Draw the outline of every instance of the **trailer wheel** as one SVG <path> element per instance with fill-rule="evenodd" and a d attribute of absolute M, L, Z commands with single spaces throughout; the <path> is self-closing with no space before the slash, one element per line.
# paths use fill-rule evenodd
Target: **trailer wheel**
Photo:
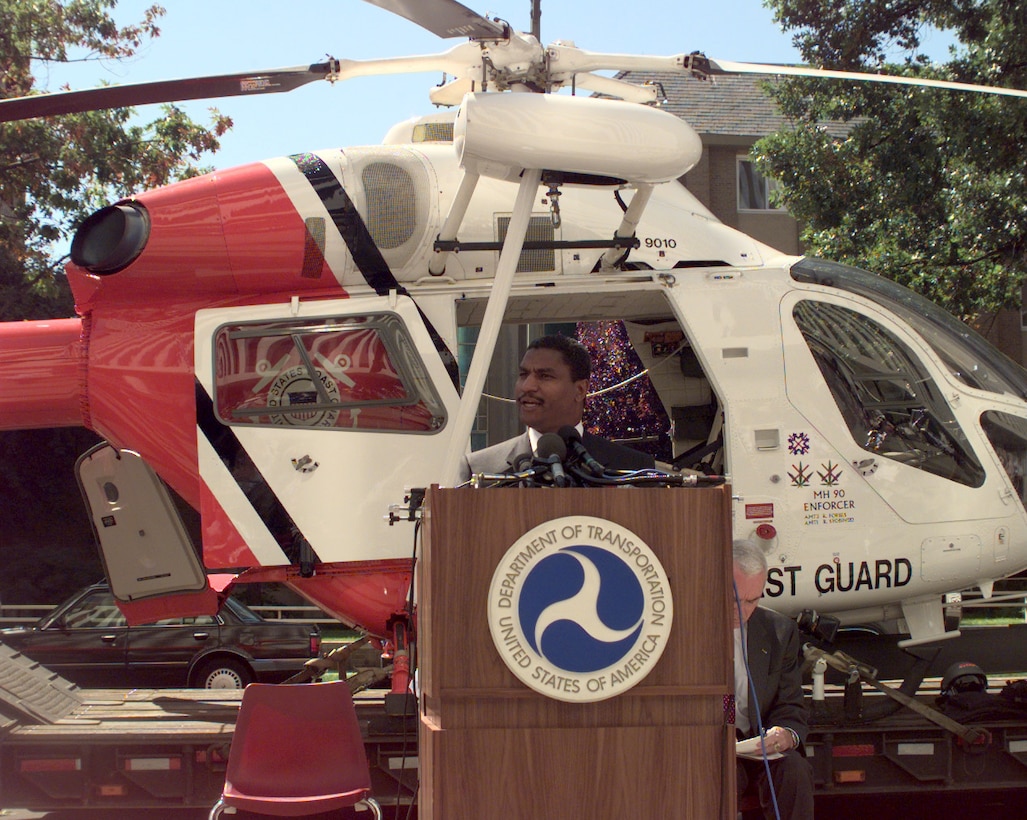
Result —
<path fill-rule="evenodd" d="M 253 680 L 253 675 L 249 668 L 242 662 L 233 658 L 218 658 L 204 664 L 197 675 L 197 683 L 200 688 L 209 689 L 242 689 Z"/>

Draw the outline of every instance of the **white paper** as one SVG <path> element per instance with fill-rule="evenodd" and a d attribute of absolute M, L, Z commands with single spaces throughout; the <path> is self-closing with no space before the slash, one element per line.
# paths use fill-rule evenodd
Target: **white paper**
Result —
<path fill-rule="evenodd" d="M 761 749 L 761 738 L 757 737 L 741 740 L 736 742 L 736 752 L 737 756 L 755 760 L 763 760 L 763 755 Z M 778 752 L 767 752 L 766 759 L 771 760 L 775 760 L 784 756 Z"/>

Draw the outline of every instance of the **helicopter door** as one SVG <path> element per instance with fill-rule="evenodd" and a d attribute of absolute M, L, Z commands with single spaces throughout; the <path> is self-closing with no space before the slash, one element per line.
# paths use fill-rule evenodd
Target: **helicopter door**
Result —
<path fill-rule="evenodd" d="M 298 565 L 302 573 L 318 563 L 395 559 L 409 556 L 409 531 L 384 525 L 389 506 L 398 502 L 396 487 L 426 486 L 435 481 L 447 447 L 446 421 L 460 399 L 438 347 L 442 343 L 409 297 L 395 295 L 205 310 L 196 316 L 197 433 L 205 564 L 209 567 Z M 338 528 L 338 508 L 347 509 L 345 530 Z"/>
<path fill-rule="evenodd" d="M 216 593 L 209 587 L 203 566 L 168 491 L 153 471 L 137 453 L 103 443 L 87 451 L 75 464 L 78 480 L 90 517 L 105 573 L 117 603 L 131 625 L 163 618 L 197 614 L 215 614 L 218 606 Z"/>
<path fill-rule="evenodd" d="M 920 345 L 885 315 L 844 299 L 808 298 L 808 294 L 793 294 L 781 304 L 787 373 L 818 373 L 822 379 L 804 383 L 802 376 L 787 379 L 788 400 L 843 454 L 839 470 L 851 466 L 901 518 L 910 523 L 936 523 L 941 515 L 951 522 L 989 517 L 973 490 L 982 486 L 986 476 L 957 416 L 949 405 Z"/>

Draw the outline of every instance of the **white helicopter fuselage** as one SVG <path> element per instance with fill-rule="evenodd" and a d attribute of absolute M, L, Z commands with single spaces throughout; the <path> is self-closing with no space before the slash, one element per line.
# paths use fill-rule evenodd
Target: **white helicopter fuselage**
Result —
<path fill-rule="evenodd" d="M 729 478 L 734 494 L 734 533 L 765 545 L 770 565 L 766 603 L 791 615 L 809 607 L 853 623 L 904 618 L 915 639 L 940 636 L 941 595 L 978 585 L 989 593 L 991 582 L 1027 567 L 1027 515 L 1014 479 L 1023 462 L 1027 402 L 1007 390 L 984 390 L 960 380 L 935 347 L 893 310 L 863 292 L 792 277 L 799 258 L 787 257 L 719 223 L 680 184 L 658 187 L 636 233 L 640 246 L 629 254 L 633 270 L 594 271 L 602 250 L 565 248 L 526 265 L 513 282 L 504 320 L 509 325 L 622 319 L 666 409 L 715 407 L 707 432 L 676 432 L 677 451 L 717 436 L 722 418 L 723 445 L 711 461 Z M 402 502 L 405 488 L 448 482 L 439 469 L 453 450 L 468 447 L 451 429 L 460 398 L 437 352 L 440 340 L 450 352 L 460 349 L 463 329 L 479 326 L 493 285 L 499 250 L 460 250 L 449 255 L 442 276 L 426 276 L 440 224 L 461 185 L 461 173 L 447 143 L 320 151 L 316 155 L 349 194 L 395 279 L 395 286 L 375 293 L 350 245 L 329 231 L 324 262 L 347 296 L 205 309 L 195 315 L 195 369 L 199 382 L 218 405 L 219 334 L 226 328 L 396 318 L 432 409 L 431 427 L 412 431 L 363 428 L 359 408 L 340 409 L 327 421 L 256 424 L 235 428 L 239 440 L 322 562 L 391 561 L 411 555 L 409 527 L 388 525 L 388 509 Z M 203 488 L 227 512 L 259 565 L 288 563 L 281 546 L 214 448 L 201 436 L 198 456 Z M 558 194 L 560 225 L 554 224 L 553 198 L 539 189 L 532 216 L 553 237 L 567 241 L 610 238 L 618 223 L 610 188 L 566 186 Z M 501 239 L 514 185 L 482 178 L 459 231 L 461 240 Z M 324 206 L 294 158 L 265 163 L 299 214 L 323 213 Z M 238 550 L 210 539 L 204 546 L 208 566 L 238 566 Z M 830 386 L 825 379 L 825 356 L 863 369 Z M 318 367 L 321 380 L 337 384 L 348 362 L 343 355 L 339 371 Z M 989 439 L 981 420 L 991 414 L 1004 432 Z M 687 374 L 677 361 L 684 348 L 699 366 Z M 856 393 L 847 399 L 837 393 L 842 380 Z M 877 427 L 867 420 L 881 413 L 888 418 Z M 296 468 L 306 458 L 316 469 Z"/>

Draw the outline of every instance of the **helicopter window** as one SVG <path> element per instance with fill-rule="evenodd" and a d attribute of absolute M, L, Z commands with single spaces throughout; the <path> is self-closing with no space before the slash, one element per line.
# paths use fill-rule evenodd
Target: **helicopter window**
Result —
<path fill-rule="evenodd" d="M 1007 475 L 1022 503 L 1027 504 L 1027 493 L 1025 493 L 1025 475 L 1027 475 L 1027 419 L 996 411 L 986 411 L 981 418 L 982 428 L 997 454 Z"/>
<path fill-rule="evenodd" d="M 808 345 L 853 437 L 860 446 L 871 452 L 975 488 L 983 484 L 984 472 L 933 379 L 908 347 L 868 317 L 841 306 L 824 302 L 801 301 L 794 307 L 793 316 Z"/>
<path fill-rule="evenodd" d="M 1008 394 L 1027 398 L 1027 374 L 1022 367 L 997 350 L 975 331 L 927 299 L 889 279 L 848 265 L 814 258 L 805 258 L 792 267 L 790 276 L 797 281 L 837 288 L 861 295 L 891 310 L 913 327 L 933 349 L 954 377 L 969 387 L 1000 394 Z"/>
<path fill-rule="evenodd" d="M 435 432 L 445 424 L 444 407 L 399 317 L 389 314 L 295 322 L 275 322 L 231 325 L 220 328 L 215 337 L 217 414 L 225 424 L 235 424 L 413 432 Z"/>

